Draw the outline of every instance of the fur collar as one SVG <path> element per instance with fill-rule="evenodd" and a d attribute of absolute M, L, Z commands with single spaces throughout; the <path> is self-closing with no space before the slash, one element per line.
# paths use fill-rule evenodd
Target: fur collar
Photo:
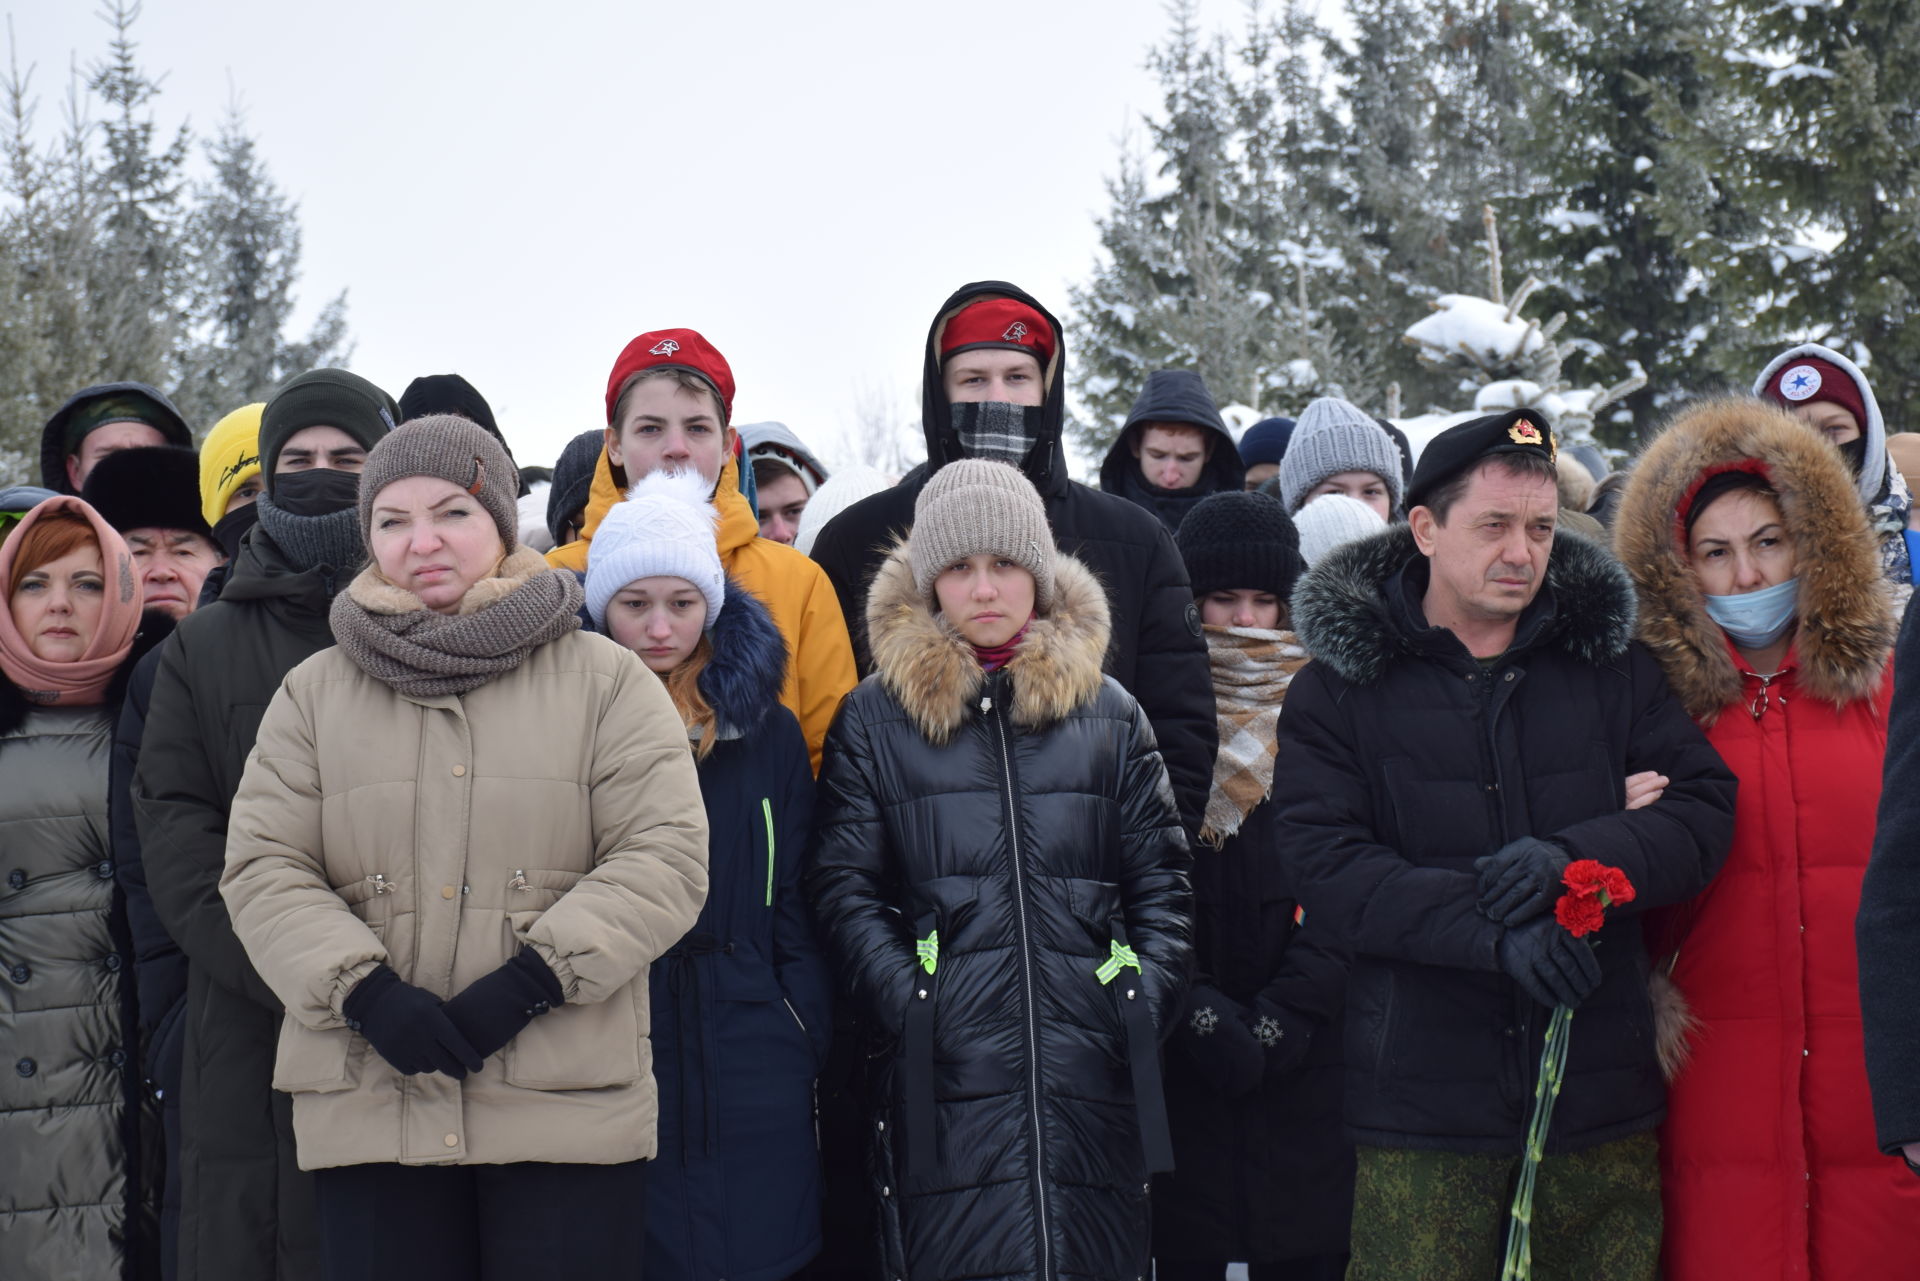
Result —
<path fill-rule="evenodd" d="M 1419 553 L 1409 527 L 1397 524 L 1382 532 L 1342 546 L 1322 558 L 1302 580 L 1291 602 L 1294 629 L 1308 650 L 1353 685 L 1370 686 L 1379 682 L 1397 662 L 1424 653 L 1418 638 L 1406 631 L 1386 593 L 1399 571 Z M 1555 613 L 1531 644 L 1557 647 L 1583 664 L 1598 665 L 1619 659 L 1632 639 L 1635 609 L 1631 585 L 1624 571 L 1599 547 L 1564 529 L 1556 534 L 1545 585 L 1553 594 Z"/>
<path fill-rule="evenodd" d="M 943 745 L 971 713 L 986 678 L 969 644 L 915 589 L 906 540 L 900 541 L 888 555 L 874 579 L 866 609 L 874 669 L 884 687 L 930 743 Z M 1056 553 L 1054 605 L 1049 614 L 1034 617 L 1016 655 L 1004 669 L 1012 687 L 1010 702 L 1014 723 L 1025 728 L 1041 728 L 1061 720 L 1100 690 L 1110 633 L 1109 605 L 1104 590 L 1083 563 L 1067 554 Z"/>
<path fill-rule="evenodd" d="M 1677 538 L 1678 509 L 1707 474 L 1752 459 L 1762 465 L 1775 491 L 1795 543 L 1800 581 L 1800 627 L 1794 643 L 1798 684 L 1809 696 L 1837 705 L 1872 696 L 1879 686 L 1897 624 L 1874 535 L 1847 469 L 1838 454 L 1805 426 L 1763 401 L 1725 397 L 1701 404 L 1681 414 L 1646 448 L 1625 490 L 1614 532 L 1616 550 L 1635 581 L 1641 604 L 1640 637 L 1661 661 L 1671 684 L 1693 718 L 1707 725 L 1742 696 L 1742 678 L 1720 628 L 1711 621 Z"/>
<path fill-rule="evenodd" d="M 769 710 L 779 704 L 788 662 L 787 645 L 765 606 L 733 578 L 727 577 L 723 607 L 708 636 L 712 654 L 696 678 L 700 694 L 717 714 L 720 738 L 739 737 L 757 728 Z"/>
<path fill-rule="evenodd" d="M 469 615 L 496 603 L 537 573 L 549 568 L 543 555 L 522 545 L 504 558 L 491 576 L 476 581 L 462 597 L 457 614 L 461 616 Z M 393 616 L 409 614 L 426 608 L 415 594 L 391 582 L 370 562 L 352 581 L 347 590 L 353 599 L 371 614 Z"/>

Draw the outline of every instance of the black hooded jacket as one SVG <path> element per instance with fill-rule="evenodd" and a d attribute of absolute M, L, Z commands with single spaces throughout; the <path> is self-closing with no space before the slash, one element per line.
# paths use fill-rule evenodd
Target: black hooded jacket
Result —
<path fill-rule="evenodd" d="M 1099 475 L 1102 492 L 1122 497 L 1148 510 L 1176 534 L 1183 517 L 1195 504 L 1213 493 L 1239 491 L 1244 487 L 1245 469 L 1236 444 L 1200 375 L 1192 370 L 1159 370 L 1151 374 L 1102 464 Z M 1145 478 L 1134 448 L 1147 423 L 1177 423 L 1199 427 L 1211 434 L 1211 452 L 1194 487 L 1180 490 L 1164 489 Z"/>
<path fill-rule="evenodd" d="M 1576 1151 L 1654 1127 L 1664 1116 L 1665 1089 L 1656 1057 L 1647 956 L 1637 912 L 1690 899 L 1717 873 L 1730 848 L 1736 782 L 1633 636 L 1634 593 L 1620 564 L 1574 534 L 1556 536 L 1545 585 L 1519 619 L 1511 648 L 1488 670 L 1448 630 L 1427 625 L 1422 610 L 1429 566 L 1404 525 L 1340 548 L 1317 564 L 1294 593 L 1292 622 L 1315 659 L 1292 680 L 1280 726 L 1273 800 L 1288 831 L 1282 845 L 1307 915 L 1355 952 L 1346 996 L 1347 1123 L 1361 1144 L 1517 1155 L 1522 1150 L 1549 1011 L 1529 998 L 1496 960 L 1502 928 L 1479 912 L 1475 860 L 1524 835 L 1554 840 L 1574 859 L 1593 859 L 1626 872 L 1639 897 L 1595 935 L 1603 982 L 1577 1010 L 1563 1090 L 1546 1144 L 1549 1154 Z M 1670 778 L 1663 797 L 1647 808 L 1624 811 L 1624 779 L 1646 769 Z"/>
<path fill-rule="evenodd" d="M 153 682 L 131 796 L 146 887 L 159 927 L 188 959 L 180 1102 L 189 1124 L 178 1157 L 182 1184 L 178 1254 L 182 1281 L 236 1276 L 289 1280 L 319 1275 L 311 1176 L 297 1169 L 289 1096 L 271 1088 L 282 1006 L 244 953 L 217 887 L 224 867 L 228 812 L 264 712 L 288 671 L 334 641 L 327 617 L 334 591 L 346 581 L 325 569 L 297 570 L 258 525 L 246 535 L 221 596 L 181 621 L 162 652 Z"/>
<path fill-rule="evenodd" d="M 823 528 L 812 553 L 832 581 L 849 626 L 861 675 L 872 671 L 865 626 L 865 594 L 889 547 L 912 528 L 914 503 L 928 475 L 964 454 L 951 425 L 937 340 L 950 316 L 981 297 L 1012 297 L 1038 310 L 1053 327 L 1059 346 L 1047 378 L 1043 438 L 1025 469 L 1043 499 L 1058 547 L 1089 566 L 1106 589 L 1112 613 L 1112 636 L 1104 669 L 1138 700 L 1151 723 L 1170 776 L 1183 823 L 1191 834 L 1200 828 L 1218 737 L 1206 651 L 1183 562 L 1166 528 L 1148 512 L 1117 496 L 1101 493 L 1069 479 L 1063 443 L 1065 346 L 1059 322 L 1028 294 L 1008 283 L 991 281 L 965 285 L 943 304 L 928 334 L 923 375 L 923 421 L 929 461 L 895 487 L 854 504 Z"/>
<path fill-rule="evenodd" d="M 67 478 L 65 438 L 67 423 L 77 409 L 85 402 L 105 396 L 134 393 L 152 400 L 162 412 L 162 420 L 150 423 L 160 432 L 167 444 L 187 448 L 194 448 L 193 433 L 184 418 L 168 398 L 156 388 L 140 382 L 128 381 L 94 385 L 82 389 L 67 399 L 49 418 L 42 428 L 41 455 L 42 486 L 61 494 L 77 494 Z"/>

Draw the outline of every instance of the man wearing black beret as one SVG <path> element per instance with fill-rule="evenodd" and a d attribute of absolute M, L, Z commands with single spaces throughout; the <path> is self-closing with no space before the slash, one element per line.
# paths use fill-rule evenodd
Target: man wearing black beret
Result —
<path fill-rule="evenodd" d="M 1292 602 L 1295 631 L 1316 660 L 1293 680 L 1281 722 L 1273 798 L 1286 829 L 1280 843 L 1308 917 L 1355 953 L 1348 990 L 1346 1121 L 1359 1146 L 1350 1278 L 1483 1278 L 1500 1273 L 1514 1175 L 1520 1166 L 1546 1028 L 1555 1005 L 1577 1007 L 1565 1076 L 1538 1175 L 1531 1234 L 1540 1273 L 1652 1279 L 1658 1266 L 1661 1203 L 1655 1135 L 1665 1104 L 1637 910 L 1688 900 L 1717 872 L 1731 842 L 1735 781 L 1633 637 L 1633 592 L 1625 572 L 1602 550 L 1556 528 L 1556 444 L 1551 426 L 1533 410 L 1520 410 L 1461 423 L 1429 442 L 1408 487 L 1408 523 L 1336 549 L 1313 567 Z M 1623 870 L 1638 892 L 1632 910 L 1612 912 L 1595 948 L 1562 930 L 1552 912 L 1568 862 L 1586 858 Z"/>

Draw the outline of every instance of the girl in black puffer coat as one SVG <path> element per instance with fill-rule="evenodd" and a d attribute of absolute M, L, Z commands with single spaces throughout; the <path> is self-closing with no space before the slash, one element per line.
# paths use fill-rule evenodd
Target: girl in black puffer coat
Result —
<path fill-rule="evenodd" d="M 849 695 L 826 742 L 808 887 L 842 975 L 879 1038 L 872 1136 L 886 1278 L 1148 1277 L 1148 1178 L 1170 1161 L 1155 1042 L 1178 1008 L 1191 960 L 1187 847 L 1153 736 L 1137 703 L 1100 670 L 1108 639 L 1107 600 L 1088 570 L 1054 548 L 1038 496 L 1020 473 L 1002 464 L 963 459 L 939 470 L 917 498 L 913 542 L 896 547 L 876 577 L 866 610 L 875 672 Z"/>
<path fill-rule="evenodd" d="M 1228 1261 L 1246 1261 L 1252 1281 L 1337 1281 L 1345 1274 L 1354 1182 L 1354 1152 L 1342 1122 L 1341 1010 L 1349 958 L 1299 908 L 1282 856 L 1283 828 L 1271 799 L 1278 724 L 1288 683 L 1310 657 L 1288 627 L 1287 601 L 1303 566 L 1296 532 L 1281 503 L 1263 494 L 1225 493 L 1208 497 L 1188 514 L 1178 538 L 1206 630 L 1220 733 L 1220 751 L 1194 866 L 1196 975 L 1168 1046 L 1167 1089 L 1177 1170 L 1154 1180 L 1154 1251 L 1158 1281 L 1222 1281 Z"/>

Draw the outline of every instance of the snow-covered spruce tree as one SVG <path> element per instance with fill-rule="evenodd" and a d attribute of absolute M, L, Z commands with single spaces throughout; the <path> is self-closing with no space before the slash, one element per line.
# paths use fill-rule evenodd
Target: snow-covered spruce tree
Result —
<path fill-rule="evenodd" d="M 1712 55 L 1713 13 L 1693 0 L 1559 0 L 1522 6 L 1515 13 L 1532 74 L 1524 80 L 1522 98 L 1531 127 L 1516 143 L 1538 185 L 1504 221 L 1516 257 L 1541 276 L 1540 311 L 1567 313 L 1569 334 L 1558 342 L 1566 376 L 1573 381 L 1615 381 L 1644 370 L 1650 383 L 1620 401 L 1597 431 L 1604 443 L 1628 448 L 1657 423 L 1665 407 L 1718 384 L 1711 357 L 1727 311 L 1714 280 L 1695 269 L 1675 235 L 1730 235 L 1741 230 L 1738 211 L 1722 192 L 1702 202 L 1698 186 L 1713 179 L 1692 166 L 1650 102 L 1655 86 L 1675 110 L 1696 121 L 1715 109 L 1716 86 L 1701 63 Z M 1686 228 L 1678 233 L 1666 210 L 1675 205 L 1687 208 Z"/>
<path fill-rule="evenodd" d="M 324 310 L 305 344 L 282 337 L 299 244 L 295 211 L 273 186 L 236 118 L 207 151 L 212 176 L 195 181 L 193 140 L 184 128 L 163 133 L 152 112 L 161 79 L 141 66 L 131 32 L 139 7 L 120 1 L 102 13 L 111 31 L 106 57 L 67 84 L 57 126 L 43 139 L 31 63 L 24 70 L 14 49 L 0 84 L 0 484 L 37 478 L 38 436 L 45 417 L 73 391 L 90 383 L 133 377 L 178 395 L 191 423 L 204 429 L 219 413 L 266 393 L 277 378 L 315 364 L 341 363 L 346 344 L 340 300 Z"/>
<path fill-rule="evenodd" d="M 1328 161 L 1311 186 L 1324 211 L 1318 221 L 1345 267 L 1338 294 L 1324 306 L 1336 334 L 1348 348 L 1376 354 L 1410 407 L 1445 407 L 1458 398 L 1460 387 L 1417 361 L 1400 337 L 1443 294 L 1470 293 L 1484 286 L 1486 263 L 1481 241 L 1481 209 L 1489 203 L 1501 208 L 1528 192 L 1530 182 L 1513 139 L 1524 129 L 1510 7 L 1505 0 L 1350 0 L 1346 10 L 1355 30 L 1351 44 L 1329 37 L 1324 48 L 1337 85 Z"/>
<path fill-rule="evenodd" d="M 323 308 L 306 342 L 291 342 L 285 335 L 293 305 L 302 242 L 296 210 L 272 180 L 236 104 L 205 149 L 212 176 L 196 183 L 183 237 L 189 276 L 189 312 L 197 330 L 181 354 L 177 402 L 190 421 L 208 425 L 235 407 L 262 399 L 294 372 L 343 362 L 346 355 L 345 294 Z"/>
<path fill-rule="evenodd" d="M 1127 152 L 1108 188 L 1113 205 L 1100 223 L 1102 253 L 1089 280 L 1071 290 L 1070 330 L 1076 354 L 1073 386 L 1087 421 L 1072 428 L 1079 444 L 1097 455 L 1107 448 L 1148 373 L 1162 367 L 1194 368 L 1204 377 L 1217 400 L 1268 412 L 1290 411 L 1363 369 L 1321 328 L 1315 295 L 1343 265 L 1320 245 L 1310 223 L 1306 176 L 1321 145 L 1322 95 L 1306 54 L 1319 34 L 1299 6 L 1290 4 L 1274 19 L 1253 8 L 1240 40 L 1201 37 L 1192 0 L 1172 6 L 1172 31 L 1147 59 L 1163 86 L 1163 113 L 1147 120 L 1147 153 Z"/>
<path fill-rule="evenodd" d="M 1716 9 L 1725 25 L 1709 67 L 1733 110 L 1690 136 L 1696 163 L 1712 165 L 1732 198 L 1755 211 L 1762 225 L 1740 240 L 1700 236 L 1692 245 L 1699 268 L 1722 278 L 1749 301 L 1753 320 L 1733 331 L 1717 356 L 1731 379 L 1744 386 L 1784 341 L 1814 337 L 1865 359 L 1891 431 L 1920 421 L 1920 149 L 1920 8 L 1900 0 L 1786 3 L 1775 0 L 1730 0 Z"/>

